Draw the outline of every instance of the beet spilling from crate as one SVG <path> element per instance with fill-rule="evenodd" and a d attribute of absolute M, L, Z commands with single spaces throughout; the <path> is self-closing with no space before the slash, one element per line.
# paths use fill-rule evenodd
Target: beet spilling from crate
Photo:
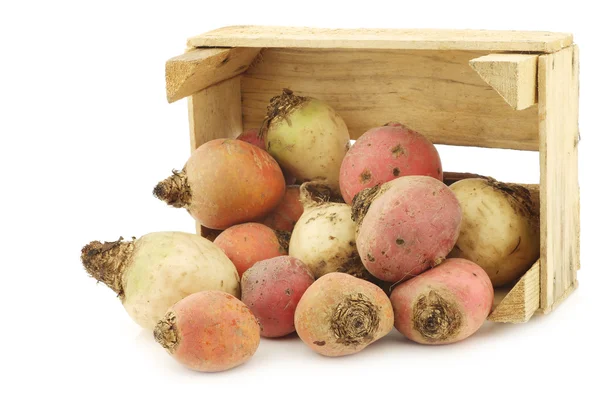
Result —
<path fill-rule="evenodd" d="M 284 88 L 289 88 L 297 95 L 322 99 L 342 117 L 353 140 L 370 129 L 390 121 L 399 121 L 422 134 L 435 144 L 538 151 L 540 163 L 540 182 L 530 188 L 540 197 L 535 203 L 539 218 L 539 259 L 526 268 L 517 281 L 504 292 L 500 291 L 489 320 L 503 322 L 526 322 L 537 311 L 549 313 L 577 287 L 577 271 L 579 267 L 579 195 L 577 163 L 579 66 L 578 49 L 569 34 L 545 32 L 413 30 L 336 30 L 280 27 L 239 26 L 223 28 L 189 39 L 187 52 L 166 62 L 167 99 L 170 103 L 187 97 L 189 104 L 189 118 L 192 151 L 208 141 L 226 136 L 232 138 L 263 123 L 266 104 Z M 448 185 L 473 175 L 444 172 L 444 181 Z M 198 225 L 197 230 L 206 237 L 215 237 L 215 232 Z"/>

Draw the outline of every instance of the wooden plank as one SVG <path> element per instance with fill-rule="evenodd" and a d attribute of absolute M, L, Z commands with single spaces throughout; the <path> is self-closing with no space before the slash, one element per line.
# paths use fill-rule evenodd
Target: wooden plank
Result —
<path fill-rule="evenodd" d="M 230 49 L 194 49 L 168 60 L 165 67 L 167 100 L 170 103 L 188 96 L 209 86 L 233 77 L 246 71 L 259 52 L 260 48 L 234 48 Z"/>
<path fill-rule="evenodd" d="M 242 77 L 242 99 L 244 128 L 258 127 L 262 122 L 270 98 L 281 93 L 282 88 L 287 87 L 299 94 L 321 98 L 339 112 L 349 127 L 351 137 L 355 139 L 371 128 L 392 121 L 399 121 L 422 133 L 435 143 L 444 144 L 529 150 L 538 150 L 538 125 L 537 106 L 521 111 L 515 111 L 470 68 L 469 61 L 485 54 L 480 52 L 454 51 L 363 50 L 283 49 L 265 49 L 261 53 L 261 61 L 253 64 Z"/>
<path fill-rule="evenodd" d="M 573 290 L 577 287 L 577 271 L 579 267 L 579 227 L 578 142 L 579 132 L 578 128 L 579 66 L 578 47 L 572 46 L 556 53 L 540 56 L 539 65 L 540 166 L 541 180 L 540 188 L 541 208 L 541 308 L 545 313 L 549 312 Z"/>
<path fill-rule="evenodd" d="M 515 285 L 494 309 L 488 318 L 488 320 L 495 322 L 522 323 L 528 321 L 539 308 L 540 300 L 540 264 L 539 259 L 521 278 Z"/>
<path fill-rule="evenodd" d="M 241 98 L 240 89 L 240 77 L 238 76 L 207 88 L 190 96 L 188 103 L 188 114 L 189 118 L 191 150 L 193 151 L 202 144 L 210 140 L 226 137 L 236 137 L 242 130 Z"/>
<path fill-rule="evenodd" d="M 491 54 L 471 60 L 469 64 L 481 77 L 486 82 L 499 93 L 504 100 L 515 110 L 521 110 L 529 108 L 537 102 L 537 64 L 538 56 L 529 54 Z"/>
<path fill-rule="evenodd" d="M 303 27 L 256 26 L 230 26 L 208 32 L 188 39 L 188 47 L 239 47 L 322 48 L 383 49 L 394 49 L 413 50 L 417 49 L 434 50 L 470 50 L 493 51 L 521 51 L 549 53 L 571 45 L 573 40 L 571 34 L 567 33 L 524 31 L 460 30 L 418 29 L 328 29 Z"/>

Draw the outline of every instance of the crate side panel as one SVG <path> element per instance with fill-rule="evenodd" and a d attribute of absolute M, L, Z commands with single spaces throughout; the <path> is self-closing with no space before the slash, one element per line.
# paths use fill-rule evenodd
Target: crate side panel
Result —
<path fill-rule="evenodd" d="M 190 142 L 192 151 L 205 142 L 222 137 L 235 137 L 242 132 L 242 122 L 241 105 L 240 76 L 229 79 L 200 91 L 188 97 L 188 110 L 190 133 Z"/>
<path fill-rule="evenodd" d="M 517 283 L 494 309 L 487 319 L 494 322 L 517 323 L 527 322 L 539 308 L 540 296 L 540 278 L 539 259 L 520 279 Z"/>
<path fill-rule="evenodd" d="M 469 65 L 469 61 L 486 53 L 465 51 L 350 50 L 295 49 L 262 49 L 260 61 L 254 63 L 242 77 L 242 99 L 244 128 L 260 126 L 270 98 L 280 93 L 285 86 L 298 94 L 318 97 L 328 102 L 342 115 L 348 126 L 352 137 L 356 138 L 369 129 L 393 120 L 401 122 L 423 133 L 435 143 L 442 144 L 534 150 L 538 149 L 537 105 L 522 111 L 514 111 Z"/>
<path fill-rule="evenodd" d="M 573 43 L 572 35 L 568 33 L 525 31 L 464 30 L 416 29 L 333 29 L 302 27 L 265 26 L 228 26 L 187 39 L 189 47 L 284 47 L 325 48 L 386 49 L 470 50 L 504 51 L 554 52 Z"/>
<path fill-rule="evenodd" d="M 579 267 L 579 216 L 578 151 L 579 129 L 578 124 L 579 70 L 578 47 L 573 46 L 553 54 L 541 56 L 539 60 L 540 165 L 541 179 L 540 184 L 541 214 L 541 307 L 544 312 L 549 312 L 577 286 L 577 271 Z"/>

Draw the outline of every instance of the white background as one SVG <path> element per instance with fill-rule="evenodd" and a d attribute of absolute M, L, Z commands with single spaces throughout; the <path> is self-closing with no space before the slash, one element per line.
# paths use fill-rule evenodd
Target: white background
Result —
<path fill-rule="evenodd" d="M 0 6 L 0 107 L 1 219 L 0 330 L 3 398 L 41 398 L 53 394 L 66 398 L 168 398 L 172 399 L 277 398 L 388 398 L 409 399 L 448 398 L 598 398 L 598 286 L 599 279 L 595 225 L 599 218 L 593 195 L 597 168 L 597 134 L 598 52 L 597 13 L 582 1 L 557 2 L 497 1 L 382 2 L 371 0 L 354 7 L 347 1 L 231 1 L 145 2 L 107 1 L 3 1 Z M 394 333 L 356 355 L 332 360 L 312 353 L 297 339 L 263 340 L 254 358 L 243 366 L 221 374 L 194 373 L 180 366 L 129 319 L 114 293 L 85 274 L 79 260 L 80 247 L 92 240 L 113 240 L 161 230 L 193 231 L 193 224 L 186 212 L 169 208 L 150 195 L 155 183 L 183 165 L 189 153 L 186 101 L 168 105 L 164 95 L 164 61 L 182 52 L 187 37 L 233 23 L 327 27 L 458 28 L 542 30 L 572 32 L 581 49 L 580 170 L 582 233 L 580 288 L 550 316 L 535 317 L 526 325 L 487 324 L 469 340 L 443 348 L 413 345 Z M 537 153 L 439 147 L 445 170 L 481 172 L 501 179 L 535 182 L 539 175 Z"/>

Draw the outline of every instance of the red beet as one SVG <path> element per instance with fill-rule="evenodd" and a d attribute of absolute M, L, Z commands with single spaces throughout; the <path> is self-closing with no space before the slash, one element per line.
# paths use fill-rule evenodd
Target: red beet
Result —
<path fill-rule="evenodd" d="M 357 140 L 347 153 L 343 160 L 340 171 L 340 186 L 344 200 L 350 205 L 356 193 L 366 188 L 370 188 L 402 176 L 417 175 L 430 176 L 440 180 L 443 178 L 441 162 L 439 155 L 434 145 L 424 136 L 400 124 L 393 124 L 370 129 Z"/>
<path fill-rule="evenodd" d="M 281 256 L 258 262 L 242 275 L 242 300 L 250 309 L 259 321 L 261 328 L 261 337 L 281 337 L 294 332 L 294 313 L 297 305 L 307 288 L 315 281 L 311 272 L 303 262 L 290 256 Z"/>
<path fill-rule="evenodd" d="M 385 183 L 380 186 L 363 190 L 357 195 L 353 205 L 353 218 L 357 222 L 358 232 L 356 238 L 357 249 L 365 268 L 378 279 L 388 282 L 397 282 L 411 278 L 442 262 L 452 249 L 459 235 L 462 213 L 458 200 L 450 188 L 440 181 L 429 176 L 406 176 Z"/>

